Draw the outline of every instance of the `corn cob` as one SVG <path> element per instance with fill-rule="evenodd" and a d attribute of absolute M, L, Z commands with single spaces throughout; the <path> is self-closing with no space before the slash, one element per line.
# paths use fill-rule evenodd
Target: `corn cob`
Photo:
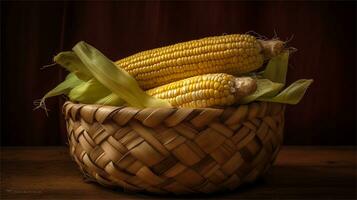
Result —
<path fill-rule="evenodd" d="M 219 73 L 217 74 L 210 74 L 200 75 L 170 83 L 153 89 L 147 90 L 146 93 L 160 99 L 168 100 L 171 105 L 175 107 L 203 107 L 220 106 L 231 105 L 233 104 L 243 97 L 248 95 L 254 92 L 256 88 L 256 81 L 249 77 L 236 77 L 223 73 Z"/>
<path fill-rule="evenodd" d="M 141 88 L 146 89 L 152 88 L 193 76 L 211 73 L 226 73 L 234 75 L 240 75 L 260 68 L 263 64 L 264 60 L 276 55 L 283 49 L 283 42 L 278 40 L 265 41 L 256 39 L 254 36 L 248 35 L 232 34 L 234 35 L 227 35 L 211 37 L 191 41 L 145 51 L 141 52 L 115 62 L 118 66 L 124 69 L 137 80 Z"/>

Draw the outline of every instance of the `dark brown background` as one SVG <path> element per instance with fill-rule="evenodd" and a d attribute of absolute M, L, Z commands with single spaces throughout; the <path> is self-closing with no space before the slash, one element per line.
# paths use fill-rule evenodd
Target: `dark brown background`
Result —
<path fill-rule="evenodd" d="M 61 2 L 1 2 L 1 132 L 2 145 L 55 145 L 64 144 L 66 140 L 61 112 L 62 98 L 52 98 L 46 102 L 51 111 L 48 118 L 42 110 L 33 111 L 32 101 L 39 98 L 63 79 L 65 72 L 57 67 L 40 70 L 41 66 L 51 63 L 52 56 L 63 50 L 69 50 L 76 42 L 83 40 L 95 46 L 110 58 L 115 60 L 143 50 L 193 39 L 226 33 L 244 33 L 251 30 L 272 38 L 275 30 L 281 39 L 285 40 L 295 35 L 290 44 L 300 50 L 292 56 L 288 78 L 289 83 L 300 78 L 313 78 L 315 81 L 305 97 L 298 105 L 287 107 L 285 144 L 310 145 L 356 145 L 356 114 L 355 96 L 356 92 L 356 4 L 351 2 L 177 2 Z"/>

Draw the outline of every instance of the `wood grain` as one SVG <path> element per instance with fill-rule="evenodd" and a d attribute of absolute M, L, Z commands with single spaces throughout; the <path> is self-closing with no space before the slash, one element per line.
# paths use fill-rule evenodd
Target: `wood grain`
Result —
<path fill-rule="evenodd" d="M 234 191 L 227 193 L 219 193 L 211 195 L 168 196 L 131 193 L 125 192 L 119 189 L 115 190 L 108 189 L 94 183 L 86 183 L 79 172 L 74 162 L 70 158 L 67 148 L 63 147 L 22 147 L 2 148 L 1 153 L 1 199 L 122 199 L 182 199 L 193 198 L 198 199 L 202 198 L 213 199 L 353 199 L 357 198 L 356 193 L 356 164 L 357 156 L 355 147 L 304 147 L 288 146 L 283 148 L 278 157 L 275 165 L 269 173 L 254 184 L 244 186 Z"/>

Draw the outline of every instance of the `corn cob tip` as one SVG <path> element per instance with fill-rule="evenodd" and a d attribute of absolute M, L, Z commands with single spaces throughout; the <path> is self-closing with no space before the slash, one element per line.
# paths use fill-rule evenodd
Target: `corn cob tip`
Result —
<path fill-rule="evenodd" d="M 235 96 L 237 100 L 238 100 L 253 93 L 257 88 L 257 85 L 256 80 L 250 77 L 235 77 L 234 83 L 234 88 L 236 88 Z"/>
<path fill-rule="evenodd" d="M 272 40 L 258 40 L 258 41 L 262 48 L 262 52 L 265 58 L 265 59 L 269 59 L 278 55 L 285 49 L 285 42 L 284 42 L 280 40 L 274 39 Z"/>

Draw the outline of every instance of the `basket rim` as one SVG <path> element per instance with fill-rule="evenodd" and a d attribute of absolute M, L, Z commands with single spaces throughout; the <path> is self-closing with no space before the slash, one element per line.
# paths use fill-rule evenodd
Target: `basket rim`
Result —
<path fill-rule="evenodd" d="M 232 108 L 236 109 L 240 107 L 243 107 L 255 104 L 260 104 L 258 105 L 265 104 L 277 104 L 286 105 L 282 103 L 270 102 L 258 101 L 254 101 L 246 104 L 240 104 L 232 105 L 220 108 L 220 107 L 215 108 L 215 107 L 198 108 L 178 107 L 152 107 L 140 108 L 129 106 L 115 106 L 96 104 L 91 104 L 79 103 L 68 100 L 62 105 L 63 108 L 69 105 L 86 106 L 90 106 L 100 108 L 110 108 L 115 109 L 130 108 L 138 110 L 186 110 L 196 111 L 194 110 L 201 111 L 207 110 L 214 111 L 223 111 L 227 109 Z"/>

